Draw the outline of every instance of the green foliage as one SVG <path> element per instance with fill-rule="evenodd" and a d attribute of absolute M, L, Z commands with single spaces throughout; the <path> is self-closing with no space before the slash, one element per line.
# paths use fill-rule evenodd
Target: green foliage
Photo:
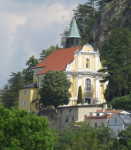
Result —
<path fill-rule="evenodd" d="M 77 104 L 82 103 L 82 91 L 81 86 L 79 86 L 78 95 L 78 97 Z"/>
<path fill-rule="evenodd" d="M 113 150 L 130 150 L 131 148 L 131 126 L 130 126 L 125 130 L 123 130 L 118 134 L 119 138 L 115 138 L 110 145 L 110 149 Z"/>
<path fill-rule="evenodd" d="M 48 125 L 47 118 L 45 117 L 38 117 L 33 114 L 32 115 L 25 110 L 20 110 L 18 111 L 11 108 L 11 110 L 9 110 L 0 105 L 0 149 L 3 150 L 35 150 L 53 150 L 53 139 L 51 130 L 46 126 Z"/>
<path fill-rule="evenodd" d="M 29 84 L 33 82 L 33 69 L 32 71 L 33 67 L 35 67 L 39 62 L 36 58 L 35 60 L 35 56 L 31 56 L 33 57 L 30 57 L 28 61 L 27 60 L 26 65 L 29 66 L 25 69 L 24 69 L 22 73 L 23 73 L 26 85 L 27 84 Z"/>
<path fill-rule="evenodd" d="M 40 89 L 39 92 L 41 98 L 40 100 L 43 104 L 45 106 L 50 106 L 52 105 L 56 107 L 63 104 L 67 104 L 69 103 L 69 99 L 71 96 L 70 92 L 69 94 L 69 89 L 71 84 L 69 80 L 68 80 L 66 75 L 62 72 L 58 71 L 54 71 L 51 70 L 47 71 L 45 76 L 44 77 L 43 84 L 43 88 Z"/>
<path fill-rule="evenodd" d="M 113 1 L 114 0 L 98 0 L 97 3 L 98 7 L 99 5 L 99 10 L 104 6 L 106 6 L 104 5 Z"/>
<path fill-rule="evenodd" d="M 131 77 L 130 79 L 131 73 L 130 69 L 131 67 L 131 49 L 130 51 L 131 43 L 131 33 L 128 28 L 122 29 L 116 28 L 112 33 L 105 41 L 103 45 L 100 50 L 100 58 L 103 66 L 107 68 L 105 68 L 98 71 L 101 72 L 108 72 L 110 75 L 110 77 L 106 77 L 104 81 L 104 82 L 108 80 L 109 82 L 108 93 L 106 90 L 106 94 L 109 96 L 111 93 L 112 97 L 111 95 L 112 99 L 114 96 L 123 96 L 129 94 L 130 89 L 131 85 Z"/>
<path fill-rule="evenodd" d="M 67 37 L 69 33 L 68 29 L 67 28 L 63 30 L 65 31 L 62 33 L 61 41 L 61 45 L 63 48 L 67 48 Z"/>
<path fill-rule="evenodd" d="M 51 53 L 55 50 L 61 49 L 60 48 L 56 43 L 56 46 L 52 45 L 47 49 L 46 50 L 42 50 L 42 53 L 40 53 L 40 59 L 38 59 L 42 61 L 43 60 Z"/>
<path fill-rule="evenodd" d="M 131 110 L 131 93 L 128 95 L 127 95 L 120 97 L 118 96 L 114 98 L 113 99 L 111 103 L 113 107 L 113 108 L 118 109 Z"/>
<path fill-rule="evenodd" d="M 87 3 L 83 4 L 79 4 L 77 8 L 73 10 L 74 12 L 75 17 L 76 15 L 76 19 L 80 34 L 82 38 L 82 45 L 83 45 L 89 42 L 90 41 L 89 38 L 91 29 L 96 19 L 98 14 L 97 15 L 97 11 L 94 6 L 94 2 L 97 0 L 89 0 Z"/>
<path fill-rule="evenodd" d="M 14 73 L 12 72 L 11 76 L 10 74 L 11 78 L 8 80 L 8 84 L 5 85 L 2 91 L 3 91 L 2 101 L 5 107 L 10 109 L 13 105 L 14 106 L 16 110 L 17 108 L 18 110 L 18 105 L 19 93 L 19 89 L 25 85 L 24 82 L 24 77 L 23 77 L 21 72 Z"/>
<path fill-rule="evenodd" d="M 97 129 L 93 127 L 91 127 L 89 122 L 87 121 L 83 122 L 71 123 L 69 128 L 62 133 L 60 132 L 53 132 L 53 134 L 56 139 L 54 146 L 54 149 L 57 150 L 67 150 L 65 149 L 74 150 L 105 150 L 110 148 L 108 147 L 112 145 L 109 143 L 113 142 L 114 139 L 111 133 L 109 132 L 110 128 L 106 127 L 98 127 Z"/>

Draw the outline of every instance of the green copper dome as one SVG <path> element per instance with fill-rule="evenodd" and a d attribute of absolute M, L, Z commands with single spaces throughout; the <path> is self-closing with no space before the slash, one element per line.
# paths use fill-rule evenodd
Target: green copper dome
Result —
<path fill-rule="evenodd" d="M 74 18 L 72 22 L 71 27 L 69 31 L 69 33 L 67 37 L 68 38 L 81 38 L 79 32 L 77 24 L 75 18 Z"/>

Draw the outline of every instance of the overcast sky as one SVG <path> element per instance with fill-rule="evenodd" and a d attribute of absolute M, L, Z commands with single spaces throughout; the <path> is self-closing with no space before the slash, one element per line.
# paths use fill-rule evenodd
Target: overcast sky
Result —
<path fill-rule="evenodd" d="M 4 85 L 7 84 L 7 79 L 9 79 L 11 72 L 16 72 L 21 71 L 26 68 L 25 64 L 28 59 L 33 55 L 38 59 L 40 54 L 43 49 L 47 49 L 50 45 L 54 45 L 58 44 L 60 47 L 60 42 L 61 38 L 59 34 L 63 32 L 66 27 L 69 27 L 69 24 L 73 16 L 73 12 L 72 10 L 76 8 L 79 4 L 83 4 L 88 0 L 0 0 L 0 72 L 0 88 L 3 88 Z"/>

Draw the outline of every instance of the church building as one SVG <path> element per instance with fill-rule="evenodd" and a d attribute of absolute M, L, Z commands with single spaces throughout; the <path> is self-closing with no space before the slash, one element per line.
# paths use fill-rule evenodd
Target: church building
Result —
<path fill-rule="evenodd" d="M 67 46 L 68 48 L 63 49 L 55 50 L 41 62 L 36 66 L 33 69 L 34 73 L 33 78 L 33 83 L 28 85 L 24 87 L 19 90 L 19 110 L 22 109 L 28 109 L 29 112 L 35 111 L 39 109 L 40 109 L 40 104 L 39 102 L 40 98 L 38 94 L 38 90 L 42 87 L 42 82 L 44 78 L 44 76 L 49 69 L 52 70 L 57 71 L 55 70 L 63 71 L 67 76 L 71 83 L 71 86 L 69 90 L 71 94 L 71 97 L 68 105 L 72 106 L 77 105 L 77 104 L 78 89 L 80 85 L 82 88 L 82 92 L 83 102 L 88 105 L 91 104 L 99 104 L 105 102 L 104 96 L 104 92 L 106 88 L 107 83 L 100 83 L 99 81 L 109 75 L 107 74 L 109 73 L 102 73 L 96 72 L 100 69 L 102 69 L 102 65 L 100 61 L 99 55 L 99 51 L 94 50 L 92 46 L 88 43 L 82 46 L 81 45 L 81 39 L 75 18 L 74 17 L 67 39 Z"/>

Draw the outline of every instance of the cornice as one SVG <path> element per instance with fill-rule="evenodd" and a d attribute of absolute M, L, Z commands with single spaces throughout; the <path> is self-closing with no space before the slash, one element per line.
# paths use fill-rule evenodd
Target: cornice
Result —
<path fill-rule="evenodd" d="M 107 73 L 100 73 L 96 71 L 62 71 L 66 74 L 75 75 L 89 75 L 96 76 L 100 76 L 105 77 L 110 75 Z"/>

